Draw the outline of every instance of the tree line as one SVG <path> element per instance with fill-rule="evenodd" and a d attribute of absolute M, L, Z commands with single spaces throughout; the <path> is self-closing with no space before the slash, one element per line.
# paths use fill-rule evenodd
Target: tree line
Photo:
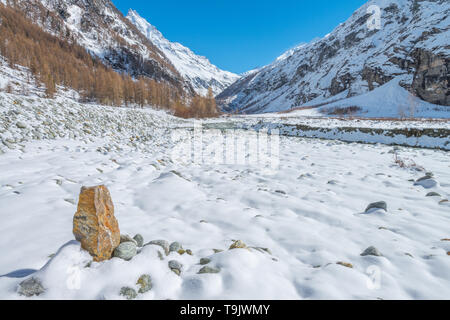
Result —
<path fill-rule="evenodd" d="M 39 85 L 45 85 L 47 97 L 52 98 L 56 94 L 57 86 L 60 86 L 73 89 L 79 93 L 81 102 L 94 102 L 105 105 L 118 106 L 126 105 L 151 106 L 172 111 L 176 117 L 209 117 L 219 115 L 211 89 L 206 97 L 197 96 L 187 99 L 180 90 L 166 83 L 159 83 L 152 79 L 141 77 L 135 80 L 127 74 L 119 73 L 102 63 L 99 59 L 94 57 L 74 41 L 68 29 L 56 36 L 44 31 L 41 27 L 27 19 L 23 13 L 12 7 L 6 6 L 0 3 L 0 53 L 7 61 L 12 68 L 23 66 L 28 68 L 35 78 Z"/>

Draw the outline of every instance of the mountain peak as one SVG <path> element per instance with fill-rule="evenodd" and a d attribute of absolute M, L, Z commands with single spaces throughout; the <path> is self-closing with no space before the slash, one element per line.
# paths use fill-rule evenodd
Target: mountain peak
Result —
<path fill-rule="evenodd" d="M 162 51 L 175 67 L 180 74 L 188 81 L 189 81 L 198 94 L 205 95 L 211 86 L 214 94 L 218 94 L 238 79 L 240 77 L 233 73 L 221 70 L 210 62 L 206 57 L 195 54 L 193 51 L 179 43 L 170 41 L 164 37 L 162 33 L 134 10 L 130 9 L 127 16 L 128 20 L 135 25 L 137 29 L 147 37 L 158 49 Z"/>

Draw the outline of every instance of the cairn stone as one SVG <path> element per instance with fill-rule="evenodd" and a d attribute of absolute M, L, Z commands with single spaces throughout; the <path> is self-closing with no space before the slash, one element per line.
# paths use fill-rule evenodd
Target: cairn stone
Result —
<path fill-rule="evenodd" d="M 77 241 L 81 243 L 82 248 L 89 252 L 95 261 L 98 262 L 110 259 L 114 251 L 120 243 L 120 232 L 118 222 L 114 215 L 114 208 L 109 191 L 104 185 L 93 187 L 82 187 L 79 198 L 78 209 L 73 218 L 73 233 Z"/>

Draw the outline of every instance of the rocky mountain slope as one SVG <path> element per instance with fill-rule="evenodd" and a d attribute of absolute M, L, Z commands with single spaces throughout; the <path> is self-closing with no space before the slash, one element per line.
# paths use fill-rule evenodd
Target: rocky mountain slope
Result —
<path fill-rule="evenodd" d="M 183 91 L 192 94 L 193 90 L 189 83 L 184 80 L 164 54 L 131 24 L 113 4 L 110 0 L 20 0 L 16 1 L 6 0 L 0 0 L 5 4 L 14 5 L 27 14 L 29 18 L 38 23 L 47 31 L 53 34 L 61 36 L 69 36 L 83 46 L 92 54 L 102 59 L 102 61 L 117 71 L 127 73 L 135 77 L 142 76 L 169 83 Z"/>
<path fill-rule="evenodd" d="M 450 2 L 443 0 L 372 0 L 361 7 L 346 21 L 325 37 L 307 44 L 303 44 L 287 52 L 271 64 L 239 80 L 218 96 L 224 110 L 250 113 L 271 112 L 285 110 L 300 106 L 313 106 L 328 101 L 336 101 L 368 92 L 396 78 L 401 77 L 400 85 L 411 90 L 421 99 L 435 104 L 450 105 L 450 93 L 448 88 L 450 63 L 450 47 L 448 43 L 450 36 Z M 381 8 L 381 29 L 370 30 L 367 23 L 373 14 L 368 10 L 373 4 Z"/>
<path fill-rule="evenodd" d="M 130 10 L 127 17 L 155 46 L 165 54 L 175 67 L 180 74 L 191 84 L 197 93 L 205 95 L 211 86 L 214 94 L 218 94 L 238 79 L 238 75 L 220 69 L 214 65 L 205 57 L 197 55 L 188 48 L 179 43 L 171 42 L 164 37 L 156 28 L 143 18 L 134 10 Z"/>

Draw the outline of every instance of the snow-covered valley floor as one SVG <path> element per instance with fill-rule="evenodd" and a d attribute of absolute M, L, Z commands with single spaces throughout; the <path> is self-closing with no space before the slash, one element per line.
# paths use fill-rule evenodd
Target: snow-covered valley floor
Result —
<path fill-rule="evenodd" d="M 138 295 L 139 299 L 450 299 L 450 203 L 443 200 L 450 198 L 450 157 L 447 151 L 404 147 L 397 148 L 396 154 L 407 163 L 416 162 L 416 168 L 402 168 L 394 163 L 393 147 L 291 137 L 280 137 L 279 166 L 274 172 L 256 165 L 214 164 L 172 161 L 170 154 L 175 146 L 164 130 L 149 129 L 151 150 L 143 150 L 132 145 L 105 150 L 102 146 L 110 144 L 108 129 L 98 137 L 66 137 L 23 142 L 0 156 L 0 299 L 23 299 L 17 292 L 18 284 L 30 276 L 40 277 L 46 289 L 46 293 L 30 299 L 124 299 L 119 294 L 122 287 L 134 287 L 141 274 L 151 274 L 153 289 Z M 161 239 L 180 242 L 185 249 L 192 249 L 193 255 L 173 253 L 161 257 L 158 246 L 147 246 L 129 262 L 118 259 L 89 264 L 90 257 L 73 241 L 72 222 L 80 187 L 105 184 L 111 193 L 122 234 L 142 234 L 146 242 Z M 428 189 L 413 183 L 427 172 L 433 172 L 437 185 Z M 198 274 L 200 258 L 210 258 L 209 266 L 220 269 L 218 274 Z M 268 248 L 270 250 L 244 249 L 227 250 L 234 240 L 241 240 L 250 247 Z M 364 212 L 369 203 L 385 200 L 388 209 Z M 178 260 L 183 266 L 179 277 L 167 267 L 169 260 Z M 370 246 L 376 247 L 383 256 L 360 256 Z M 203 149 L 215 142 L 215 136 L 205 132 Z M 440 196 L 426 196 L 429 192 L 437 192 Z M 176 122 L 160 116 L 167 124 Z M 129 133 L 125 121 L 123 135 Z M 248 132 L 240 131 L 239 135 L 246 136 Z M 61 119 L 70 116 L 61 113 Z"/>

